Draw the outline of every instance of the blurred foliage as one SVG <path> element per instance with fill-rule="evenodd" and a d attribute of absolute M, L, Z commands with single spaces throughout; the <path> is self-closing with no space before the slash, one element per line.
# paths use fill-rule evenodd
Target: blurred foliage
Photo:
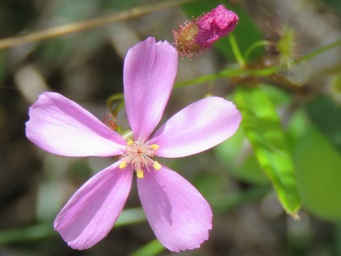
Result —
<path fill-rule="evenodd" d="M 312 122 L 326 137 L 340 152 L 341 150 L 341 133 L 340 129 L 341 119 L 341 105 L 334 102 L 332 98 L 328 97 L 325 95 L 320 95 L 307 105 L 307 112 Z"/>
<path fill-rule="evenodd" d="M 304 205 L 314 214 L 322 218 L 330 220 L 341 220 L 341 204 L 336 202 L 341 202 L 340 183 L 341 177 L 341 173 L 340 169 L 341 165 L 341 157 L 339 153 L 317 129 L 313 127 L 307 127 L 297 146 L 295 155 L 297 170 L 297 176 L 298 188 Z"/>
<path fill-rule="evenodd" d="M 236 103 L 242 114 L 243 118 L 241 126 L 245 132 L 255 152 L 255 155 L 261 166 L 272 182 L 277 192 L 279 198 L 285 210 L 295 218 L 300 205 L 300 199 L 298 195 L 296 183 L 294 175 L 294 169 L 290 154 L 285 140 L 283 131 L 281 127 L 280 120 L 275 110 L 273 105 L 267 96 L 259 87 L 245 88 L 244 85 L 240 85 L 236 92 Z"/>
<path fill-rule="evenodd" d="M 228 171 L 239 179 L 246 182 L 253 184 L 263 184 L 268 182 L 267 178 L 261 170 L 253 152 L 251 149 L 250 145 L 246 139 L 243 130 L 239 129 L 235 135 L 227 141 L 224 142 L 216 147 L 215 150 L 217 157 L 223 165 L 228 165 Z M 239 153 L 243 152 L 243 154 Z"/>
<path fill-rule="evenodd" d="M 193 99 L 198 100 L 207 94 L 215 94 L 235 101 L 243 116 L 241 127 L 235 135 L 209 152 L 183 159 L 169 160 L 166 164 L 183 175 L 194 184 L 210 203 L 215 214 L 213 227 L 210 238 L 200 249 L 180 255 L 341 255 L 341 64 L 340 1 L 332 0 L 269 1 L 265 0 L 245 1 L 194 0 L 179 7 L 147 12 L 141 16 L 102 25 L 95 29 L 89 29 L 43 41 L 38 40 L 0 51 L 0 219 L 0 255 L 170 255 L 155 238 L 146 221 L 135 190 L 131 196 L 113 231 L 99 244 L 87 251 L 72 251 L 52 229 L 53 219 L 70 195 L 95 172 L 107 165 L 99 160 L 81 159 L 72 160 L 46 154 L 29 143 L 24 135 L 24 124 L 27 119 L 27 109 L 36 99 L 40 92 L 48 90 L 59 91 L 83 105 L 102 120 L 107 112 L 114 112 L 116 120 L 124 124 L 125 114 L 116 112 L 112 103 L 122 91 L 122 77 L 123 59 L 127 49 L 148 36 L 154 36 L 160 40 L 170 40 L 172 30 L 185 21 L 184 13 L 190 20 L 222 3 L 237 13 L 240 20 L 233 34 L 218 41 L 213 49 L 191 59 L 181 61 L 177 81 L 167 114 L 179 109 Z M 143 5 L 158 6 L 162 1 L 133 0 L 69 1 L 64 0 L 30 1 L 0 1 L 0 37 L 18 36 L 42 29 L 113 14 Z M 300 221 L 294 221 L 285 213 L 300 217 Z"/>

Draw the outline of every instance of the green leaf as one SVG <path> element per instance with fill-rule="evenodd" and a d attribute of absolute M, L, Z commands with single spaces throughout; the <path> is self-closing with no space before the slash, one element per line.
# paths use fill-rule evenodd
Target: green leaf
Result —
<path fill-rule="evenodd" d="M 284 209 L 294 217 L 297 217 L 297 212 L 301 204 L 296 185 L 293 163 L 289 151 L 281 125 L 279 118 L 272 103 L 266 94 L 258 87 L 247 88 L 240 85 L 236 91 L 235 98 L 238 109 L 241 111 L 243 118 L 241 125 L 254 150 L 257 159 L 261 167 L 270 179 L 277 193 L 277 195 Z"/>
<path fill-rule="evenodd" d="M 146 218 L 144 212 L 142 208 L 130 208 L 132 209 L 127 209 L 123 210 L 116 222 L 115 227 L 130 225 L 142 222 L 146 220 Z"/>
<path fill-rule="evenodd" d="M 301 196 L 303 205 L 312 213 L 324 219 L 331 220 L 341 220 L 341 156 L 328 140 L 319 130 L 312 126 L 310 126 L 305 131 L 298 141 L 298 144 L 295 151 L 295 161 L 297 168 L 296 172 L 298 189 Z"/>
<path fill-rule="evenodd" d="M 218 160 L 225 166 L 228 172 L 238 179 L 242 181 L 254 184 L 264 184 L 268 182 L 268 179 L 265 174 L 261 170 L 253 153 L 251 149 L 250 151 L 249 145 L 246 141 L 245 135 L 240 128 L 233 136 L 224 142 L 215 147 L 214 150 Z"/>
<path fill-rule="evenodd" d="M 320 130 L 333 145 L 341 152 L 341 106 L 332 101 L 332 99 L 324 95 L 320 95 L 311 102 L 307 107 L 307 111 L 311 120 Z"/>
<path fill-rule="evenodd" d="M 160 242 L 156 239 L 154 239 L 146 245 L 141 248 L 130 255 L 133 256 L 147 256 L 159 255 L 162 251 L 166 250 L 165 249 Z"/>
<path fill-rule="evenodd" d="M 59 233 L 53 230 L 53 227 L 51 223 L 45 224 L 47 223 L 45 223 L 37 225 L 7 230 L 1 230 L 0 233 L 0 245 L 3 245 L 17 242 L 28 241 L 32 241 L 42 239 L 49 237 L 55 236 Z"/>

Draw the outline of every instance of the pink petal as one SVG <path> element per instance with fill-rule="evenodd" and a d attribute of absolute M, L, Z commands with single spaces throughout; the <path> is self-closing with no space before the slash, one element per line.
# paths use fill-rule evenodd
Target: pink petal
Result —
<path fill-rule="evenodd" d="M 198 101 L 188 106 L 173 116 L 163 125 L 158 129 L 152 139 L 150 140 L 149 144 L 155 144 L 160 145 L 156 155 L 163 157 L 182 157 L 198 153 L 208 149 L 222 142 L 234 134 L 239 126 L 241 119 L 241 115 L 233 103 L 230 102 L 218 97 L 210 97 Z"/>
<path fill-rule="evenodd" d="M 60 233 L 62 237 L 72 248 L 81 250 L 90 248 L 106 236 L 112 228 L 123 208 L 131 187 L 133 172 L 130 168 L 122 170 L 118 168 L 119 162 L 107 168 L 98 173 L 89 180 L 74 194 L 55 219 L 54 228 Z"/>
<path fill-rule="evenodd" d="M 174 47 L 167 42 L 160 42 L 156 43 L 154 38 L 150 38 L 138 44 L 129 50 L 125 59 L 124 68 L 124 84 L 125 100 L 127 115 L 134 135 L 134 139 L 145 141 L 150 135 L 160 120 L 172 89 L 177 70 L 178 56 Z"/>
<path fill-rule="evenodd" d="M 160 171 L 145 172 L 145 177 L 137 179 L 138 190 L 142 205 L 148 221 L 156 236 L 163 245 L 170 250 L 176 252 L 183 250 L 198 248 L 204 241 L 208 239 L 209 231 L 212 226 L 212 212 L 208 203 L 196 189 L 185 179 L 175 172 L 163 166 Z"/>
<path fill-rule="evenodd" d="M 117 133 L 109 128 L 90 113 L 74 102 L 57 93 L 45 92 L 39 96 L 38 101 L 31 106 L 29 112 L 30 119 L 26 124 L 26 135 L 34 144 L 47 151 L 55 154 L 67 156 L 110 156 L 120 154 L 126 143 L 124 139 Z"/>

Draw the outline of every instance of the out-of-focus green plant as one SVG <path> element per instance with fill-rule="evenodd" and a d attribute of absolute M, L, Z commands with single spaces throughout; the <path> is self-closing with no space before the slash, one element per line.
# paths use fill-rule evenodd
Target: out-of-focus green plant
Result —
<path fill-rule="evenodd" d="M 236 30 L 227 38 L 223 38 L 215 44 L 222 54 L 231 63 L 231 53 L 234 57 L 239 66 L 229 67 L 216 74 L 207 75 L 190 81 L 179 82 L 176 86 L 186 86 L 220 79 L 229 78 L 235 91 L 234 95 L 236 103 L 243 115 L 243 119 L 241 127 L 252 146 L 257 161 L 271 182 L 284 209 L 295 218 L 298 218 L 298 211 L 302 201 L 304 206 L 314 214 L 328 216 L 328 210 L 334 219 L 341 219 L 341 214 L 336 210 L 320 205 L 324 215 L 317 211 L 318 205 L 311 206 L 311 198 L 315 198 L 313 194 L 307 195 L 310 182 L 307 180 L 307 185 L 302 187 L 304 179 L 300 179 L 298 185 L 297 176 L 302 177 L 304 173 L 309 173 L 307 169 L 303 163 L 309 158 L 308 147 L 303 149 L 307 154 L 301 153 L 304 157 L 295 160 L 295 164 L 292 159 L 292 150 L 295 150 L 302 138 L 297 136 L 294 141 L 288 141 L 284 127 L 285 123 L 277 112 L 276 105 L 272 101 L 261 84 L 265 81 L 271 81 L 271 86 L 277 90 L 290 91 L 289 101 L 294 99 L 297 95 L 301 97 L 307 96 L 306 102 L 320 93 L 312 91 L 307 84 L 296 84 L 285 77 L 283 73 L 296 69 L 302 62 L 307 62 L 316 56 L 341 45 L 341 39 L 300 58 L 299 59 L 296 43 L 296 34 L 294 29 L 288 25 L 282 26 L 278 33 L 279 37 L 278 41 L 269 41 L 263 39 L 259 30 L 250 19 L 241 18 Z M 324 134 L 320 135 L 329 137 L 331 142 L 337 146 L 341 133 L 340 112 L 320 102 L 313 100 L 307 109 L 312 115 L 312 126 L 318 127 Z M 197 16 L 199 12 L 208 11 L 211 6 L 219 3 L 221 1 L 210 1 L 210 3 L 188 4 L 184 9 L 188 16 Z M 272 58 L 270 64 L 265 62 L 261 56 L 264 51 L 257 51 L 264 47 L 274 48 L 278 55 Z M 328 192 L 331 188 L 323 187 L 328 182 L 340 184 L 340 181 L 332 175 L 325 175 L 320 188 Z M 324 196 L 324 204 L 339 205 L 339 199 L 334 196 Z M 335 165 L 324 161 L 324 167 L 334 174 Z M 220 157 L 225 155 L 229 159 L 229 151 L 223 152 L 222 147 L 218 147 L 217 152 Z M 248 16 L 244 11 L 232 5 L 240 17 Z M 336 76 L 332 88 L 337 93 L 339 80 Z M 333 162 L 341 159 L 340 154 L 334 154 Z M 244 179 L 241 171 L 236 176 Z M 329 103 L 336 94 L 330 94 Z M 290 148 L 288 144 L 294 144 L 294 149 Z M 253 34 L 243 33 L 245 29 Z M 294 111 L 301 110 L 298 105 Z M 305 139 L 314 140 L 314 136 Z M 321 169 L 319 175 L 325 174 Z M 232 145 L 232 149 L 239 148 Z M 319 122 L 322 118 L 326 121 Z M 226 165 L 230 164 L 226 159 Z M 250 166 L 244 168 L 256 168 Z M 252 179 L 250 175 L 247 179 Z"/>

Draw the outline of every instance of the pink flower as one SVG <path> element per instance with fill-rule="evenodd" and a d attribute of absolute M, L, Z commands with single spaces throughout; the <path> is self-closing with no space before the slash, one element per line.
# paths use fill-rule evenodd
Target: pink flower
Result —
<path fill-rule="evenodd" d="M 208 13 L 203 15 L 191 22 L 186 22 L 182 27 L 181 25 L 178 31 L 173 31 L 175 41 L 175 45 L 178 51 L 182 55 L 186 55 L 190 57 L 195 54 L 204 50 L 211 47 L 213 43 L 230 32 L 234 30 L 237 24 L 239 19 L 237 15 L 232 11 L 225 8 L 224 5 L 220 5 Z"/>
<path fill-rule="evenodd" d="M 156 236 L 165 247 L 172 251 L 177 251 L 196 248 L 204 241 L 208 239 L 208 234 L 212 224 L 212 212 L 209 205 L 199 192 L 187 181 L 177 173 L 155 161 L 154 156 L 170 158 L 182 157 L 198 153 L 216 145 L 234 134 L 240 123 L 241 115 L 232 103 L 217 97 L 211 97 L 200 100 L 186 107 L 172 117 L 152 134 L 160 120 L 171 92 L 177 70 L 177 51 L 167 42 L 155 42 L 155 38 L 149 38 L 130 49 L 124 62 L 124 86 L 126 110 L 133 135 L 127 139 L 108 127 L 79 105 L 57 93 L 47 92 L 42 94 L 29 111 L 30 120 L 26 124 L 26 135 L 34 144 L 47 151 L 58 155 L 79 157 L 94 156 L 104 157 L 116 156 L 120 159 L 110 166 L 99 172 L 86 182 L 71 198 L 56 217 L 54 227 L 71 247 L 77 249 L 85 249 L 94 245 L 106 236 L 113 226 L 124 206 L 130 189 L 134 172 L 138 175 L 137 182 L 139 196 L 148 221 Z"/>

